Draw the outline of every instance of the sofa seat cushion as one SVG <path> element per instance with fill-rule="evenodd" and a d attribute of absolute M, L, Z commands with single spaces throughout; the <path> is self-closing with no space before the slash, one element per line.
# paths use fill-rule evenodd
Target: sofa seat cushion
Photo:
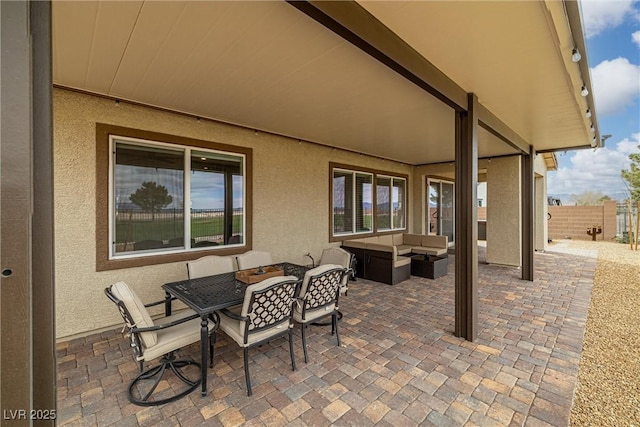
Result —
<path fill-rule="evenodd" d="M 411 263 L 411 258 L 409 257 L 402 256 L 398 256 L 393 265 L 394 268 L 398 268 L 403 266 L 408 265 Z"/>
<path fill-rule="evenodd" d="M 406 255 L 412 252 L 413 247 L 410 245 L 398 245 L 400 246 L 396 246 L 398 255 Z"/>
<path fill-rule="evenodd" d="M 422 246 L 418 247 L 413 247 L 411 251 L 415 254 L 427 255 L 442 256 L 447 254 L 447 249 L 445 248 L 427 247 Z"/>

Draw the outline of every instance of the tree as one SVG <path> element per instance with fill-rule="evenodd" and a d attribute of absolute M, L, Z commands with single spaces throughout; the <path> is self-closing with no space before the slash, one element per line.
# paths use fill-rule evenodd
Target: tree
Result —
<path fill-rule="evenodd" d="M 155 212 L 156 212 L 170 204 L 173 199 L 164 185 L 158 185 L 154 182 L 148 181 L 150 182 L 143 182 L 141 187 L 131 194 L 130 197 L 131 202 L 138 206 L 145 211 L 150 211 L 152 214 L 152 220 L 155 220 Z"/>
<path fill-rule="evenodd" d="M 572 202 L 577 206 L 594 206 L 603 205 L 604 201 L 612 199 L 608 195 L 595 191 L 587 191 L 579 195 L 573 194 L 570 197 Z"/>
<path fill-rule="evenodd" d="M 632 201 L 640 201 L 640 153 L 633 153 L 628 156 L 631 161 L 630 168 L 621 171 L 622 177 L 629 185 L 631 193 L 631 197 Z M 637 147 L 640 148 L 640 145 Z"/>

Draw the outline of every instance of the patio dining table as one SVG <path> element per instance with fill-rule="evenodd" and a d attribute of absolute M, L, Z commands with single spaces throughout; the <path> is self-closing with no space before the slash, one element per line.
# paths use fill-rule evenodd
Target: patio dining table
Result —
<path fill-rule="evenodd" d="M 195 311 L 201 318 L 201 373 L 202 397 L 207 395 L 207 379 L 208 337 L 209 333 L 208 324 L 210 317 L 215 323 L 214 329 L 218 329 L 219 318 L 215 312 L 218 310 L 240 304 L 243 302 L 247 284 L 237 279 L 235 272 L 226 273 L 168 283 L 162 285 L 167 297 L 168 302 L 173 296 Z M 285 262 L 269 265 L 283 270 L 285 275 L 292 275 L 301 280 L 310 267 Z M 166 304 L 167 314 L 170 314 L 170 305 Z"/>

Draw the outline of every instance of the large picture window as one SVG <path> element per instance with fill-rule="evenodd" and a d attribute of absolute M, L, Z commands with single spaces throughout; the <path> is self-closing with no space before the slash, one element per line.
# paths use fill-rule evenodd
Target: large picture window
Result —
<path fill-rule="evenodd" d="M 185 147 L 168 147 L 163 145 L 147 143 L 135 143 L 120 137 L 111 137 L 114 148 L 113 189 L 113 217 L 110 226 L 114 235 L 112 256 L 153 253 L 164 251 L 184 250 L 241 243 L 244 220 L 243 205 L 244 194 L 242 177 L 244 160 L 242 156 Z"/>
<path fill-rule="evenodd" d="M 359 234 L 366 234 L 406 229 L 406 177 L 396 176 L 376 171 L 362 170 L 356 170 L 331 164 L 331 216 L 332 236 L 338 237 L 346 235 Z"/>
<path fill-rule="evenodd" d="M 98 179 L 98 194 L 103 194 L 100 187 L 104 185 L 108 198 L 105 204 L 98 197 L 98 246 L 102 234 L 100 228 L 104 223 L 108 240 L 103 242 L 108 249 L 103 253 L 98 247 L 98 269 L 116 268 L 192 259 L 203 255 L 202 251 L 212 251 L 216 254 L 225 255 L 246 251 L 250 246 L 250 217 L 247 208 L 250 204 L 250 190 L 247 186 L 251 149 L 228 150 L 232 146 L 121 128 L 117 128 L 104 137 L 107 147 L 106 167 L 98 166 L 98 174 L 103 168 L 108 179 Z M 101 128 L 111 128 L 106 125 L 98 125 L 98 139 L 101 139 Z M 98 162 L 102 161 L 99 149 Z"/>

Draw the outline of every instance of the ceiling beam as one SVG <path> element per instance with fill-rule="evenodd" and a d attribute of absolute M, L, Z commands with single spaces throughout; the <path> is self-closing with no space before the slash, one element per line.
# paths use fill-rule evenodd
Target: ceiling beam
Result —
<path fill-rule="evenodd" d="M 529 144 L 519 135 L 490 111 L 481 104 L 478 104 L 478 117 L 479 125 L 498 138 L 523 154 L 528 154 L 529 150 Z"/>
<path fill-rule="evenodd" d="M 438 69 L 355 1 L 298 1 L 286 0 L 289 4 L 370 55 L 452 108 L 457 111 L 466 111 L 467 95 L 465 91 L 452 80 Z"/>

